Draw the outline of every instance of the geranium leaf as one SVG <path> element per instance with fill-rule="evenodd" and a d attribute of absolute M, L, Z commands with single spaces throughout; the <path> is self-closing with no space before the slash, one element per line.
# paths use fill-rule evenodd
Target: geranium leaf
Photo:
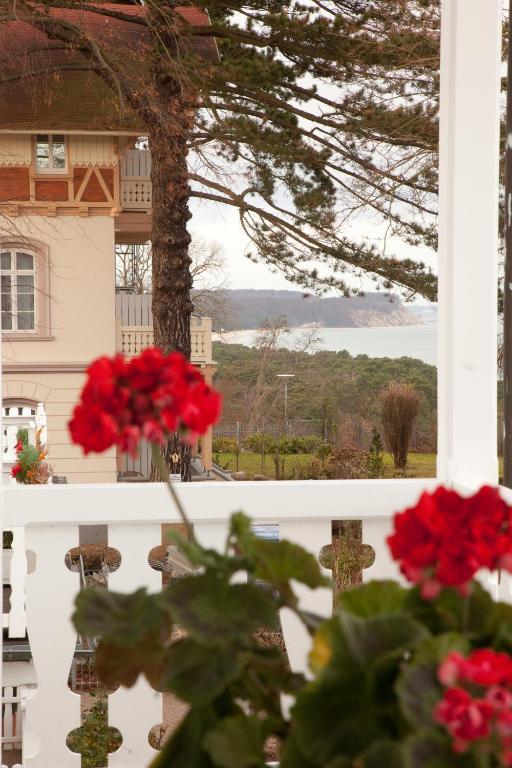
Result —
<path fill-rule="evenodd" d="M 179 726 L 173 732 L 170 738 L 164 745 L 163 749 L 151 764 L 149 768 L 200 768 L 215 768 L 214 764 L 203 747 L 203 740 L 208 731 L 216 725 L 218 718 L 212 706 L 205 707 L 195 707 L 191 709 Z"/>
<path fill-rule="evenodd" d="M 373 744 L 370 748 L 357 758 L 357 764 L 364 768 L 405 768 L 406 764 L 404 751 L 403 747 L 400 743 L 392 741 L 380 741 Z"/>
<path fill-rule="evenodd" d="M 362 619 L 342 610 L 336 615 L 342 627 L 347 644 L 353 658 L 363 665 L 374 662 L 380 656 L 391 652 L 410 650 L 416 647 L 427 635 L 426 629 L 411 617 L 403 614 L 391 614 L 374 616 L 367 619 Z"/>
<path fill-rule="evenodd" d="M 387 733 L 375 714 L 366 689 L 366 681 L 364 671 L 357 665 L 349 663 L 344 670 L 337 668 L 336 672 L 331 668 L 326 669 L 322 676 L 299 693 L 292 711 L 295 737 L 300 753 L 314 765 L 325 766 L 336 757 L 340 755 L 354 757 L 367 747 L 373 740 L 386 737 Z"/>
<path fill-rule="evenodd" d="M 260 628 L 276 629 L 278 625 L 277 607 L 273 595 L 253 584 L 231 584 L 225 579 L 214 573 L 208 572 L 199 576 L 185 577 L 171 584 L 163 594 L 162 599 L 170 610 L 174 619 L 198 641 L 207 644 L 224 644 L 250 636 Z"/>
<path fill-rule="evenodd" d="M 116 687 L 120 685 L 130 687 L 134 685 L 140 674 L 144 674 L 152 687 L 160 689 L 165 657 L 163 648 L 154 634 L 151 633 L 139 640 L 137 644 L 129 647 L 106 641 L 101 641 L 96 650 L 96 662 L 100 679 L 108 687 Z"/>
<path fill-rule="evenodd" d="M 218 696 L 233 679 L 237 677 L 243 667 L 235 650 L 228 646 L 213 649 L 209 646 L 199 644 L 190 638 L 184 638 L 174 643 L 167 651 L 165 661 L 165 670 L 163 684 L 181 699 L 194 705 L 202 705 L 207 703 Z"/>
<path fill-rule="evenodd" d="M 342 593 L 338 597 L 338 606 L 346 611 L 362 618 L 366 618 L 382 614 L 391 614 L 400 612 L 403 607 L 408 591 L 395 582 L 391 581 L 373 581 Z"/>
<path fill-rule="evenodd" d="M 152 631 L 160 633 L 170 627 L 170 620 L 156 595 L 148 595 L 145 589 L 140 589 L 131 594 L 116 593 L 107 589 L 91 588 L 78 593 L 75 602 L 76 609 L 72 618 L 75 627 L 80 634 L 91 637 L 99 637 L 121 646 L 128 646 L 138 643 L 140 639 Z"/>
<path fill-rule="evenodd" d="M 310 553 L 297 544 L 285 540 L 273 541 L 258 538 L 252 533 L 250 521 L 243 513 L 235 513 L 231 519 L 231 536 L 236 538 L 237 549 L 251 562 L 253 575 L 279 588 L 288 587 L 291 579 L 295 580 L 313 589 L 323 586 L 331 586 L 331 581 L 323 576 L 318 560 Z"/>
<path fill-rule="evenodd" d="M 432 722 L 432 712 L 435 705 L 442 695 L 442 688 L 437 676 L 437 670 L 440 662 L 452 651 L 458 651 L 464 654 L 469 650 L 469 643 L 466 638 L 455 633 L 448 633 L 439 636 L 428 638 L 418 646 L 411 663 L 404 666 L 396 685 L 396 690 L 402 713 L 408 722 L 415 727 L 429 726 Z"/>
<path fill-rule="evenodd" d="M 264 580 L 277 587 L 287 586 L 292 579 L 313 589 L 325 586 L 331 586 L 331 581 L 323 576 L 317 559 L 311 554 L 298 545 L 286 540 L 280 541 L 273 541 L 261 539 L 255 539 L 247 553 L 253 561 L 255 577 Z"/>
<path fill-rule="evenodd" d="M 240 714 L 225 719 L 208 732 L 203 742 L 204 747 L 210 755 L 215 765 L 221 768 L 264 768 L 266 764 L 263 748 L 266 737 L 270 729 L 268 724 L 265 720 Z"/>
<path fill-rule="evenodd" d="M 447 739 L 442 733 L 430 727 L 416 732 L 404 741 L 404 751 L 406 755 L 408 768 L 442 768 L 464 766 L 468 768 L 474 764 L 471 758 L 467 761 L 466 757 L 457 755 L 453 752 Z"/>
<path fill-rule="evenodd" d="M 317 768 L 318 764 L 310 762 L 301 752 L 294 734 L 293 725 L 289 736 L 286 741 L 280 759 L 279 768 Z M 344 765 L 333 767 L 336 768 L 351 768 L 353 762 L 347 759 Z"/>

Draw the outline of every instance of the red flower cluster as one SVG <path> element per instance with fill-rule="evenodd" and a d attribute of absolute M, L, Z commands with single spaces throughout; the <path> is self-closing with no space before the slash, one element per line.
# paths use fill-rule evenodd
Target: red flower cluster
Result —
<path fill-rule="evenodd" d="M 18 458 L 17 463 L 12 466 L 10 472 L 11 477 L 15 479 L 20 472 L 22 471 L 22 467 L 20 462 Z M 24 447 L 22 440 L 18 440 L 15 447 L 15 451 L 17 456 L 23 451 Z"/>
<path fill-rule="evenodd" d="M 439 667 L 438 674 L 441 684 L 449 686 L 434 711 L 434 719 L 445 728 L 453 739 L 452 745 L 455 752 L 462 753 L 467 751 L 474 742 L 485 743 L 490 752 L 498 746 L 498 759 L 500 766 L 512 767 L 512 659 L 508 654 L 496 652 L 491 649 L 481 649 L 475 651 L 467 658 L 456 652 L 449 654 Z M 458 683 L 458 687 L 452 687 Z"/>
<path fill-rule="evenodd" d="M 422 593 L 425 598 L 434 598 L 444 586 L 457 588 L 463 593 L 467 592 L 469 582 L 480 568 L 494 570 L 499 568 L 512 571 L 512 509 L 501 498 L 497 489 L 485 485 L 475 495 L 465 498 L 454 491 L 441 487 L 431 494 L 424 493 L 415 507 L 410 508 L 395 516 L 393 533 L 387 540 L 394 559 L 400 563 L 401 571 L 411 582 L 422 585 Z"/>
<path fill-rule="evenodd" d="M 170 433 L 180 431 L 188 441 L 204 433 L 218 419 L 221 404 L 220 395 L 206 384 L 199 370 L 190 364 L 182 354 L 175 352 L 166 355 L 157 348 L 150 348 L 130 360 L 125 360 L 121 354 L 112 358 L 102 357 L 90 364 L 86 383 L 69 425 L 73 442 L 82 446 L 85 453 L 102 452 L 116 444 L 125 452 L 135 455 L 141 438 L 162 445 Z"/>

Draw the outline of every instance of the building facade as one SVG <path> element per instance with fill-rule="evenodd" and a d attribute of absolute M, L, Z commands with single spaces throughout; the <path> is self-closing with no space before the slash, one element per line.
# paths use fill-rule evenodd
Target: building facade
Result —
<path fill-rule="evenodd" d="M 4 413 L 30 413 L 42 402 L 47 417 L 49 458 L 55 473 L 71 482 L 113 482 L 125 466 L 115 452 L 85 458 L 69 441 L 67 423 L 82 386 L 86 367 L 96 357 L 124 351 L 129 356 L 152 344 L 152 330 L 148 320 L 135 324 L 122 318 L 120 302 L 116 321 L 115 244 L 143 244 L 151 239 L 151 154 L 137 141 L 143 132 L 133 114 L 120 115 L 101 82 L 77 80 L 74 71 L 51 81 L 52 94 L 48 95 L 48 81 L 43 99 L 38 89 L 3 88 L 0 110 L 0 259 L 2 358 L 4 378 Z M 211 359 L 211 334 L 207 320 L 193 318 L 193 359 L 210 381 L 215 367 Z M 51 41 L 28 37 L 21 21 L 13 23 L 12 36 L 39 56 L 40 45 L 47 45 L 46 56 L 54 56 Z M 203 443 L 201 454 L 204 469 L 211 469 L 211 435 Z M 122 23 L 117 33 L 123 39 Z"/>

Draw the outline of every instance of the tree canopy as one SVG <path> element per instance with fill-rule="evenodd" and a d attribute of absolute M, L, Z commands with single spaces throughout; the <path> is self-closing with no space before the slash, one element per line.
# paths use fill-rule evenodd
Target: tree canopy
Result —
<path fill-rule="evenodd" d="M 306 288 L 332 285 L 346 292 L 357 290 L 357 281 L 347 279 L 348 274 L 369 275 L 382 285 L 435 298 L 436 278 L 423 263 L 399 258 L 350 234 L 350 223 L 363 213 L 387 223 L 390 231 L 416 244 L 435 245 L 439 0 L 306 0 L 302 1 L 204 0 L 198 1 L 145 0 L 140 14 L 130 9 L 142 3 L 93 3 L 65 0 L 0 0 L 0 26 L 20 20 L 79 54 L 81 68 L 88 68 L 109 85 L 121 108 L 135 112 L 143 122 L 154 153 L 164 134 L 181 140 L 189 154 L 185 178 L 180 178 L 176 152 L 172 152 L 179 200 L 198 198 L 237 209 L 242 226 L 254 244 L 251 254 Z M 78 9 L 136 29 L 136 49 L 100 33 L 98 26 L 64 14 L 63 9 Z M 174 279 L 189 288 L 183 254 L 174 265 Z M 162 247 L 170 256 L 186 246 L 174 233 Z M 208 14 L 209 23 L 196 24 L 194 14 L 183 12 L 198 6 Z M 204 56 L 204 42 L 214 36 L 219 58 Z M 69 59 L 52 59 L 52 76 L 57 80 Z M 31 67 L 19 68 L 19 78 L 34 78 Z M 179 209 L 177 196 L 164 192 Z M 179 223 L 182 228 L 187 218 L 186 210 Z M 13 74 L 5 69 L 3 79 Z"/>

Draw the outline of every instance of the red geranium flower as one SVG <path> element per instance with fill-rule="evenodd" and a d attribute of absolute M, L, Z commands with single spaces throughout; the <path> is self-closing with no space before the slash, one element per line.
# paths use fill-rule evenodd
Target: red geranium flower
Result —
<path fill-rule="evenodd" d="M 120 354 L 112 358 L 103 357 L 93 362 L 87 371 L 87 380 L 81 394 L 80 402 L 75 409 L 69 426 L 73 442 L 82 446 L 85 453 L 104 451 L 116 444 L 123 451 L 135 455 L 141 437 L 153 443 L 162 445 L 168 435 L 179 430 L 185 440 L 205 433 L 218 419 L 221 402 L 220 395 L 206 384 L 199 370 L 190 364 L 182 354 L 175 352 L 165 355 L 159 348 L 150 348 L 130 360 L 125 360 Z"/>
<path fill-rule="evenodd" d="M 512 657 L 507 654 L 488 648 L 474 650 L 467 658 L 457 652 L 449 653 L 438 668 L 438 678 L 442 684 L 448 686 L 441 701 L 437 704 L 433 712 L 434 720 L 445 728 L 452 739 L 452 746 L 455 752 L 465 752 L 470 750 L 473 742 L 478 742 L 478 750 L 495 756 L 497 761 L 492 765 L 512 766 Z"/>
<path fill-rule="evenodd" d="M 410 582 L 422 584 L 422 593 L 425 598 L 434 598 L 443 586 L 455 587 L 464 594 L 475 573 L 482 568 L 512 570 L 512 510 L 501 498 L 497 489 L 486 486 L 467 499 L 454 491 L 441 487 L 431 494 L 424 493 L 415 507 L 410 508 L 395 516 L 393 534 L 387 539 L 393 558 L 399 562 L 401 570 Z"/>
<path fill-rule="evenodd" d="M 450 688 L 445 694 L 443 699 L 439 702 L 434 711 L 434 719 L 439 723 L 445 726 L 450 734 L 454 738 L 453 749 L 457 752 L 465 752 L 471 742 L 489 737 L 491 730 L 491 723 L 494 712 L 492 705 L 483 699 L 474 699 L 466 690 L 459 688 Z"/>

